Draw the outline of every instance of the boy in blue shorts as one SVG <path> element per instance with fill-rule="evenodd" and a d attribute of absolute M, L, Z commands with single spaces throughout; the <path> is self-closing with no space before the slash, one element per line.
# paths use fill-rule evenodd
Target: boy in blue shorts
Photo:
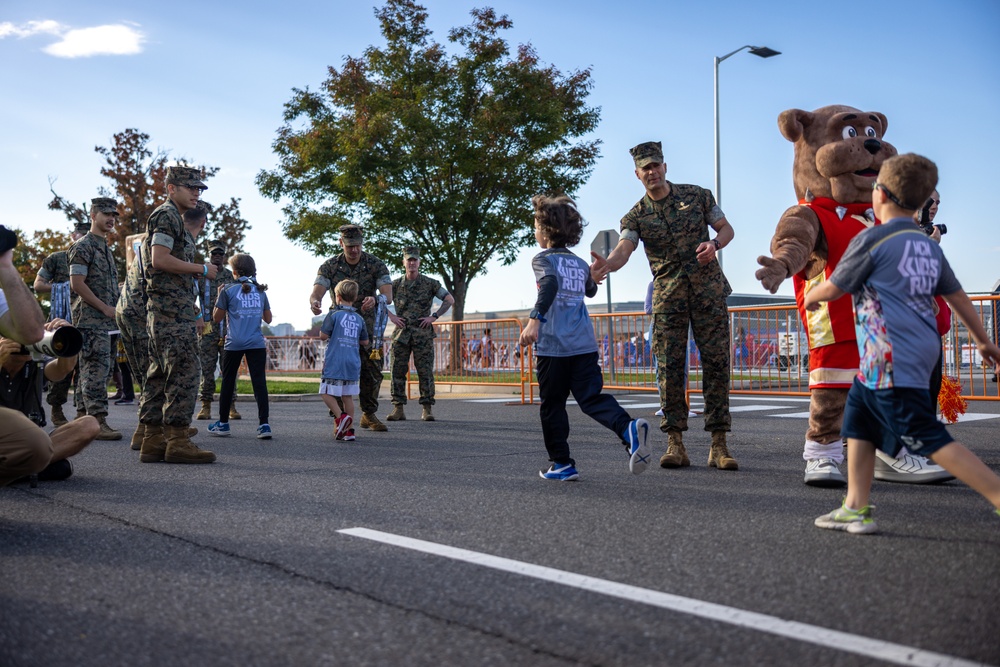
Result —
<path fill-rule="evenodd" d="M 629 469 L 634 475 L 643 472 L 648 465 L 651 453 L 647 443 L 649 426 L 645 419 L 633 420 L 612 396 L 603 394 L 603 375 L 599 365 L 597 343 L 583 298 L 596 295 L 597 285 L 591 276 L 589 265 L 566 248 L 578 244 L 582 235 L 583 221 L 572 200 L 567 196 L 553 197 L 538 195 L 533 198 L 536 240 L 543 251 L 532 259 L 538 291 L 537 301 L 519 341 L 523 347 L 534 343 L 540 399 L 540 416 L 544 441 L 552 465 L 538 474 L 545 480 L 574 481 L 580 478 L 568 446 L 569 426 L 565 403 L 571 392 L 582 411 L 618 435 L 629 457 Z"/>
<path fill-rule="evenodd" d="M 1000 348 L 991 342 L 971 301 L 962 289 L 938 245 L 915 224 L 913 216 L 936 188 L 938 174 L 936 164 L 921 156 L 909 153 L 885 161 L 873 186 L 873 210 L 883 224 L 866 230 L 854 238 L 830 278 L 807 292 L 804 306 L 811 311 L 850 292 L 854 298 L 861 366 L 848 395 L 842 430 L 848 445 L 848 493 L 841 507 L 815 520 L 815 526 L 855 533 L 877 533 L 869 499 L 874 470 L 876 447 L 894 457 L 902 447 L 929 458 L 990 501 L 1000 516 L 1000 478 L 964 445 L 954 440 L 936 416 L 934 400 L 928 388 L 930 375 L 939 357 L 940 339 L 936 328 L 933 297 L 940 293 L 970 331 L 984 360 L 997 366 L 1000 361 Z"/>
<path fill-rule="evenodd" d="M 335 288 L 336 307 L 326 316 L 320 330 L 320 338 L 328 341 L 319 392 L 323 401 L 335 417 L 334 439 L 345 441 L 355 441 L 354 420 L 354 397 L 360 394 L 361 361 L 358 352 L 359 346 L 368 345 L 367 328 L 363 319 L 351 304 L 356 301 L 359 288 L 354 280 L 342 280 Z M 337 401 L 338 397 L 343 403 L 343 411 Z"/>

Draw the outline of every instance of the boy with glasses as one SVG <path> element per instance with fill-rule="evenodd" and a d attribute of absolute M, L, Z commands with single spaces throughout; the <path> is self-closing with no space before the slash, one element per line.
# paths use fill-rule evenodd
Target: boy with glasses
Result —
<path fill-rule="evenodd" d="M 902 447 L 931 459 L 989 500 L 1000 516 L 1000 478 L 960 442 L 955 441 L 937 418 L 928 384 L 940 343 L 935 323 L 933 295 L 941 294 L 970 331 L 983 358 L 1000 365 L 1000 348 L 990 341 L 975 309 L 958 282 L 940 248 L 914 223 L 913 216 L 934 190 L 937 182 L 937 165 L 922 156 L 907 154 L 886 160 L 873 187 L 873 211 L 883 223 L 854 237 L 830 278 L 805 294 L 805 309 L 815 311 L 822 303 L 853 293 L 861 366 L 849 393 L 843 419 L 843 433 L 848 443 L 848 493 L 841 507 L 814 520 L 815 526 L 860 534 L 878 532 L 869 502 L 877 448 L 895 457 Z"/>

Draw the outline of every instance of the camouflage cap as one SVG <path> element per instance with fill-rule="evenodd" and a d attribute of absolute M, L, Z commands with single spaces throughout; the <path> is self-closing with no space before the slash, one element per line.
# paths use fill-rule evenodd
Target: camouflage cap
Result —
<path fill-rule="evenodd" d="M 83 234 L 89 233 L 92 224 L 88 221 L 79 221 L 74 224 L 73 232 Z"/>
<path fill-rule="evenodd" d="M 114 198 L 101 197 L 91 199 L 91 206 L 92 210 L 101 211 L 99 212 L 118 214 L 118 203 Z"/>
<path fill-rule="evenodd" d="M 226 252 L 227 248 L 226 244 L 220 240 L 216 240 L 209 242 L 208 247 L 210 253 L 217 251 Z"/>
<path fill-rule="evenodd" d="M 166 182 L 172 184 L 190 187 L 197 187 L 203 189 L 208 189 L 202 180 L 203 176 L 202 170 L 197 168 L 181 166 L 172 166 L 167 168 L 166 177 Z"/>
<path fill-rule="evenodd" d="M 345 246 L 353 246 L 362 245 L 363 241 L 363 230 L 360 226 L 352 224 L 340 226 L 339 229 L 342 241 Z"/>
<path fill-rule="evenodd" d="M 420 258 L 419 248 L 415 246 L 408 246 L 404 248 L 403 255 L 404 260 L 413 258 L 419 260 Z"/>
<path fill-rule="evenodd" d="M 634 160 L 636 169 L 642 168 L 651 163 L 663 163 L 663 155 L 661 142 L 644 142 L 630 149 L 629 151 Z"/>

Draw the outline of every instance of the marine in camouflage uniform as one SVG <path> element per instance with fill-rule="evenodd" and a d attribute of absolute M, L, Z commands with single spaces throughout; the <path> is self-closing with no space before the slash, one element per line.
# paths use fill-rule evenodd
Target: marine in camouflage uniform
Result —
<path fill-rule="evenodd" d="M 379 292 L 386 297 L 386 305 L 392 304 L 392 283 L 389 271 L 384 262 L 362 250 L 363 232 L 358 225 L 345 225 L 340 228 L 341 237 L 340 243 L 344 252 L 325 261 L 319 268 L 310 297 L 310 304 L 313 314 L 318 315 L 321 310 L 322 297 L 328 290 L 335 305 L 334 289 L 340 281 L 347 279 L 357 282 L 359 286 L 358 297 L 353 305 L 365 321 L 368 332 L 369 346 L 360 348 L 361 368 L 359 398 L 363 414 L 359 426 L 377 431 L 384 431 L 388 429 L 377 417 L 379 391 L 383 379 L 381 359 L 374 360 L 370 358 L 372 343 L 377 344 L 374 324 L 377 306 L 376 296 Z"/>
<path fill-rule="evenodd" d="M 114 316 L 114 309 L 119 297 L 118 274 L 113 254 L 106 240 L 107 234 L 113 230 L 118 217 L 117 202 L 110 198 L 94 198 L 91 203 L 91 231 L 71 247 L 68 254 L 70 282 L 78 297 L 73 304 L 73 323 L 83 336 L 83 346 L 79 355 L 80 394 L 77 398 L 77 408 L 83 407 L 88 415 L 95 416 L 101 427 L 97 440 L 119 440 L 123 434 L 107 426 L 108 401 L 107 384 L 112 371 L 112 350 L 109 332 L 117 328 Z"/>
<path fill-rule="evenodd" d="M 215 373 L 219 360 L 223 340 L 221 334 L 221 324 L 216 324 L 211 320 L 214 304 L 220 292 L 220 288 L 232 284 L 236 281 L 230 269 L 225 266 L 226 245 L 220 241 L 214 241 L 209 244 L 209 260 L 219 268 L 219 272 L 215 278 L 200 277 L 196 278 L 197 289 L 201 305 L 202 318 L 206 325 L 199 338 L 201 369 L 200 399 L 203 407 L 196 419 L 211 419 L 211 404 L 214 398 L 215 388 Z M 240 419 L 234 404 L 230 411 L 230 419 Z"/>
<path fill-rule="evenodd" d="M 142 258 L 148 256 L 150 251 L 147 234 L 131 235 L 126 241 L 132 245 L 134 257 L 133 261 L 127 266 L 125 283 L 116 306 L 116 320 L 120 333 L 120 339 L 131 369 L 140 386 L 140 409 L 142 400 L 142 387 L 144 386 L 149 364 L 149 336 L 147 328 L 146 289 Z M 131 445 L 136 451 L 140 448 L 144 430 L 141 422 L 133 435 Z"/>
<path fill-rule="evenodd" d="M 396 327 L 393 337 L 392 352 L 391 393 L 394 410 L 386 419 L 392 421 L 406 420 L 403 406 L 407 403 L 406 384 L 411 354 L 418 375 L 420 403 L 423 407 L 421 419 L 425 421 L 435 421 L 431 407 L 435 402 L 434 391 L 434 322 L 454 304 L 454 298 L 438 281 L 419 273 L 420 261 L 419 250 L 415 247 L 407 247 L 402 255 L 406 273 L 392 283 L 396 314 L 389 317 Z M 434 298 L 440 299 L 443 303 L 437 312 L 431 313 Z"/>
<path fill-rule="evenodd" d="M 654 280 L 652 303 L 653 331 L 653 350 L 657 358 L 657 381 L 664 414 L 660 429 L 668 433 L 668 448 L 660 462 L 662 467 L 670 468 L 690 465 L 680 434 L 687 429 L 688 407 L 685 397 L 685 362 L 689 324 L 702 357 L 705 430 L 713 434 L 708 465 L 728 470 L 737 470 L 738 464 L 728 451 L 725 434 L 732 428 L 729 409 L 730 337 L 726 298 L 732 291 L 716 258 L 716 252 L 733 238 L 733 231 L 710 191 L 694 185 L 673 184 L 665 179 L 666 167 L 659 142 L 646 142 L 631 149 L 636 174 L 646 187 L 646 195 L 622 218 L 620 243 L 606 260 L 595 260 L 592 271 L 615 270 L 623 265 L 642 241 Z M 709 240 L 709 227 L 716 231 L 716 238 Z"/>
<path fill-rule="evenodd" d="M 79 297 L 69 291 L 69 263 L 68 249 L 54 252 L 45 258 L 34 282 L 35 293 L 50 293 L 50 307 L 49 320 L 61 318 L 72 323 L 71 302 Z M 46 400 L 50 408 L 50 421 L 56 426 L 62 426 L 68 422 L 63 412 L 63 405 L 68 401 L 68 391 L 78 376 L 76 367 L 72 372 L 57 382 L 50 382 Z M 74 243 L 88 233 L 90 228 L 90 222 L 77 222 L 71 236 Z M 68 299 L 61 296 L 69 293 Z"/>
<path fill-rule="evenodd" d="M 200 372 L 196 323 L 200 318 L 193 281 L 195 275 L 215 277 L 216 266 L 195 264 L 195 231 L 200 232 L 205 223 L 205 209 L 196 210 L 201 191 L 206 189 L 199 170 L 188 167 L 169 167 L 166 178 L 169 199 L 154 210 L 146 224 L 150 253 L 142 258 L 146 282 L 150 360 L 138 416 L 144 428 L 140 460 L 144 462 L 211 463 L 216 459 L 214 453 L 198 449 L 190 440 L 189 428 L 197 395 Z"/>

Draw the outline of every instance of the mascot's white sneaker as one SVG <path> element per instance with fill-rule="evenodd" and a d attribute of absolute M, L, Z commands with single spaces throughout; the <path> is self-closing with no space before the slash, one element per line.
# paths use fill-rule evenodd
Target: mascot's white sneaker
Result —
<path fill-rule="evenodd" d="M 876 456 L 874 472 L 875 479 L 883 481 L 918 484 L 945 482 L 956 478 L 942 467 L 935 464 L 925 457 L 910 453 L 902 449 L 897 459 L 876 448 Z"/>
<path fill-rule="evenodd" d="M 833 459 L 829 458 L 821 458 L 807 460 L 804 478 L 804 483 L 811 486 L 824 487 L 842 487 L 846 485 L 846 480 Z"/>

